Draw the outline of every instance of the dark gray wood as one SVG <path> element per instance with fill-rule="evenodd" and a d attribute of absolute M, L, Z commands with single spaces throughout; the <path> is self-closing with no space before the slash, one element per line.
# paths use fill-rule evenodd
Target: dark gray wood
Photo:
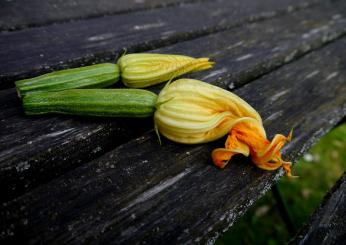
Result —
<path fill-rule="evenodd" d="M 67 23 L 28 29 L 0 34 L 0 88 L 13 86 L 13 82 L 17 79 L 34 76 L 49 71 L 108 61 L 115 61 L 117 56 L 122 53 L 125 47 L 130 52 L 147 50 L 190 39 L 235 26 L 245 22 L 268 18 L 279 15 L 315 4 L 321 0 L 266 0 L 262 1 L 242 0 L 234 1 L 220 0 L 216 2 L 207 2 L 183 5 L 162 9 L 154 9 L 145 11 L 78 21 Z"/>
<path fill-rule="evenodd" d="M 223 145 L 223 140 L 209 144 L 186 146 L 164 140 L 160 147 L 153 131 L 122 145 L 99 158 L 84 165 L 12 201 L 3 204 L 0 213 L 1 218 L 0 233 L 4 241 L 13 241 L 24 240 L 29 243 L 96 243 L 113 244 L 126 243 L 169 244 L 203 242 L 213 242 L 220 232 L 227 230 L 241 214 L 271 187 L 273 183 L 282 175 L 282 171 L 269 172 L 258 169 L 247 159 L 240 157 L 233 160 L 225 170 L 219 170 L 212 165 L 210 155 L 212 149 Z M 262 115 L 269 138 L 276 133 L 287 134 L 293 126 L 295 130 L 293 141 L 284 150 L 284 159 L 295 160 L 304 153 L 307 149 L 346 115 L 346 70 L 345 51 L 346 37 L 327 46 L 254 81 L 235 91 L 239 95 L 251 104 Z"/>
<path fill-rule="evenodd" d="M 343 175 L 325 197 L 321 204 L 301 230 L 291 242 L 290 240 L 290 244 L 299 244 L 301 245 L 306 244 L 344 244 L 346 240 L 346 219 L 345 221 L 346 213 L 346 172 Z"/>
<path fill-rule="evenodd" d="M 96 1 L 90 0 L 76 0 L 72 1 L 66 0 L 11 0 L 7 1 L 5 0 L 0 2 L 0 30 L 17 30 L 27 27 L 40 26 L 55 23 L 79 19 L 92 18 L 107 15 L 111 15 L 162 7 L 177 5 L 190 2 L 203 1 L 203 0 L 131 0 L 115 0 L 117 1 L 101 0 Z"/>
<path fill-rule="evenodd" d="M 135 137 L 139 134 L 153 127 L 151 119 L 141 121 L 140 125 L 132 120 L 120 119 L 102 119 L 59 117 L 24 117 L 20 104 L 13 89 L 0 91 L 0 125 L 3 129 L 0 134 L 0 201 L 8 200 L 71 169 Z M 280 66 L 312 50 L 321 46 L 345 33 L 346 29 L 345 19 L 336 17 L 338 12 L 345 10 L 346 4 L 341 4 L 334 8 L 315 8 L 311 10 L 300 11 L 284 17 L 250 24 L 245 26 L 169 46 L 152 52 L 169 53 L 183 53 L 194 56 L 205 56 L 210 57 L 217 62 L 213 70 L 197 73 L 189 76 L 209 82 L 216 82 L 219 86 L 235 88 Z M 153 91 L 158 91 L 160 87 L 155 87 Z M 207 47 L 201 51 L 200 47 Z"/>

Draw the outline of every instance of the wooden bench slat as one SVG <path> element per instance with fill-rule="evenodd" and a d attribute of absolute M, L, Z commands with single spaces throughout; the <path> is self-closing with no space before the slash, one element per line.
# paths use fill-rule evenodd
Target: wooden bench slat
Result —
<path fill-rule="evenodd" d="M 0 213 L 1 220 L 0 233 L 3 239 L 25 239 L 30 242 L 83 243 L 96 240 L 101 243 L 129 243 L 140 242 L 173 244 L 212 241 L 222 231 L 227 230 L 240 215 L 271 187 L 273 183 L 282 175 L 282 171 L 264 171 L 257 168 L 244 158 L 240 157 L 232 161 L 226 169 L 220 170 L 212 165 L 210 157 L 211 150 L 222 145 L 223 140 L 209 144 L 185 146 L 164 140 L 162 146 L 158 145 L 155 133 L 151 132 L 139 138 L 122 145 L 99 158 L 84 165 L 12 201 L 2 205 Z M 237 90 L 236 93 L 253 105 L 263 117 L 265 126 L 270 137 L 275 133 L 287 133 L 293 126 L 295 130 L 293 141 L 285 148 L 284 159 L 295 160 L 346 115 L 346 70 L 345 51 L 346 37 L 291 63 Z"/>
<path fill-rule="evenodd" d="M 19 104 L 14 89 L 0 91 L 0 126 L 2 129 L 0 143 L 0 201 L 8 200 L 39 184 L 57 176 L 83 163 L 152 128 L 152 119 L 142 120 L 140 128 L 133 119 L 101 119 L 58 117 L 24 117 Z M 259 76 L 310 51 L 343 34 L 346 30 L 345 20 L 333 18 L 339 10 L 346 7 L 345 3 L 336 9 L 316 8 L 312 10 L 304 10 L 282 18 L 255 23 L 190 41 L 176 44 L 153 52 L 171 53 L 178 53 L 182 52 L 194 56 L 209 56 L 217 62 L 213 70 L 195 74 L 191 77 L 214 83 L 225 88 L 229 86 L 236 88 L 250 80 Z M 204 45 L 205 49 L 199 50 Z"/>
<path fill-rule="evenodd" d="M 157 9 L 141 12 L 135 12 L 122 15 L 110 16 L 61 24 L 28 29 L 14 32 L 0 33 L 0 82 L 0 88 L 13 86 L 13 81 L 20 78 L 34 76 L 49 71 L 99 62 L 110 61 L 114 62 L 117 56 L 124 52 L 123 48 L 127 48 L 129 52 L 152 49 L 184 40 L 190 39 L 256 19 L 267 18 L 298 8 L 303 8 L 319 0 L 280 0 L 265 0 L 260 3 L 252 0 L 244 0 L 232 1 L 222 0 L 217 2 L 204 2 L 188 5 L 184 5 L 168 8 L 163 11 Z"/>
<path fill-rule="evenodd" d="M 0 30 L 14 30 L 21 29 L 26 27 L 39 26 L 60 22 L 80 19 L 91 18 L 106 15 L 112 15 L 127 12 L 136 11 L 155 8 L 181 4 L 184 3 L 193 2 L 196 0 L 152 0 L 148 1 L 142 0 L 115 0 L 117 1 L 101 0 L 96 1 L 90 0 L 76 0 L 72 1 L 56 0 L 32 0 L 28 1 L 22 0 L 18 0 L 14 1 L 2 1 L 0 4 Z"/>
<path fill-rule="evenodd" d="M 341 244 L 345 242 L 346 234 L 346 219 L 345 221 L 346 213 L 346 172 L 343 175 L 330 191 L 328 193 L 320 205 L 313 214 L 308 221 L 301 230 L 296 236 L 289 244 L 301 244 L 299 245 L 308 244 Z"/>

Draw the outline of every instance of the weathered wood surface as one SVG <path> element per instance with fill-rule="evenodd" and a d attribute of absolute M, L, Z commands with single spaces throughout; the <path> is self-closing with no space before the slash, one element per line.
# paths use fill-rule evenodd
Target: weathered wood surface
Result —
<path fill-rule="evenodd" d="M 241 214 L 269 189 L 274 181 L 282 175 L 282 171 L 271 172 L 259 170 L 244 158 L 240 157 L 232 161 L 227 168 L 221 171 L 212 165 L 210 157 L 211 149 L 223 145 L 223 140 L 209 144 L 186 146 L 164 140 L 163 145 L 159 147 L 155 134 L 149 131 L 142 136 L 118 147 L 106 154 L 12 201 L 3 204 L 0 213 L 1 217 L 0 234 L 5 241 L 15 241 L 24 240 L 29 243 L 130 243 L 162 243 L 169 244 L 213 241 L 220 232 L 228 229 Z M 295 130 L 294 140 L 285 149 L 284 159 L 295 160 L 317 140 L 346 115 L 346 49 L 346 37 L 328 45 L 274 71 L 234 91 L 256 108 L 262 116 L 268 133 L 271 137 L 276 133 L 287 133 L 293 126 Z"/>
<path fill-rule="evenodd" d="M 104 0 L 99 0 L 95 1 L 91 0 L 75 0 L 71 1 L 61 0 L 47 0 L 43 1 L 39 0 L 30 0 L 29 4 L 27 0 L 9 0 L 0 2 L 0 30 L 17 30 L 27 27 L 40 26 L 54 23 L 80 19 L 93 18 L 106 15 L 111 15 L 155 8 L 165 7 L 185 3 L 199 1 L 204 1 L 202 0 L 130 0 L 118 0 L 114 1 Z"/>
<path fill-rule="evenodd" d="M 341 178 L 329 192 L 325 197 L 318 209 L 314 213 L 309 220 L 304 226 L 303 228 L 291 242 L 290 240 L 290 244 L 297 244 L 301 245 L 306 244 L 336 244 L 344 244 L 346 240 L 346 173 L 341 177 Z"/>
<path fill-rule="evenodd" d="M 25 117 L 21 109 L 20 102 L 16 98 L 14 88 L 0 91 L 0 126 L 3 130 L 0 133 L 0 201 L 8 200 L 41 183 L 49 180 L 77 166 L 82 164 L 152 128 L 152 120 L 142 120 L 139 127 L 137 121 L 122 119 L 101 119 L 58 117 Z M 195 74 L 191 76 L 208 82 L 216 82 L 219 86 L 237 88 L 252 79 L 260 76 L 298 57 L 335 39 L 346 32 L 346 21 L 338 13 L 346 10 L 346 4 L 341 4 L 334 8 L 316 8 L 297 12 L 287 16 L 255 23 L 169 46 L 152 52 L 171 53 L 184 53 L 189 55 L 210 57 L 217 63 L 213 70 Z M 201 45 L 208 48 L 200 50 Z"/>
<path fill-rule="evenodd" d="M 131 51 L 141 51 L 160 47 L 180 41 L 186 40 L 217 31 L 226 29 L 245 22 L 268 18 L 301 8 L 305 8 L 320 1 L 316 0 L 266 0 L 262 1 L 242 0 L 234 1 L 220 0 L 216 2 L 201 2 L 176 6 L 163 9 L 154 9 L 146 11 L 103 17 L 21 30 L 22 31 L 0 33 L 0 82 L 0 88 L 13 86 L 13 81 L 17 79 L 40 74 L 53 70 L 105 61 L 114 61 L 119 54 L 124 52 L 124 47 Z"/>

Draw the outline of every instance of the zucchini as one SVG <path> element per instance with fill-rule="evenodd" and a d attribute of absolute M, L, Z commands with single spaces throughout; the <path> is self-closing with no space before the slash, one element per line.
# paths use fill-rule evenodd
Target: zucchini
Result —
<path fill-rule="evenodd" d="M 58 71 L 53 72 L 29 79 L 20 80 L 15 82 L 17 90 L 18 96 L 21 97 L 30 92 L 45 91 L 59 91 L 71 89 L 84 88 L 100 88 L 107 87 L 115 83 L 119 80 L 119 70 L 118 65 L 109 63 L 103 63 L 94 65 L 77 68 Z"/>
<path fill-rule="evenodd" d="M 155 104 L 157 99 L 157 95 L 147 90 L 135 89 L 73 89 L 56 92 L 42 92 L 28 93 L 23 99 L 23 104 L 24 110 L 27 115 L 35 115 L 51 113 L 90 116 L 115 117 L 147 117 L 152 116 L 155 110 Z"/>

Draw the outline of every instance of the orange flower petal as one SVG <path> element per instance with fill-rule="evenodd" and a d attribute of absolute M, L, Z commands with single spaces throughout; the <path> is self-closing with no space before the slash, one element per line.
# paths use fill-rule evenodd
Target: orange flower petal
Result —
<path fill-rule="evenodd" d="M 232 151 L 232 152 L 237 153 L 243 154 L 245 156 L 249 156 L 250 152 L 249 146 L 246 144 L 242 142 L 237 139 L 236 135 L 233 134 L 228 136 L 225 144 L 225 148 Z"/>
<path fill-rule="evenodd" d="M 235 153 L 230 150 L 223 148 L 218 148 L 212 151 L 212 157 L 214 164 L 220 168 L 224 168 L 228 163 L 231 158 Z"/>
<path fill-rule="evenodd" d="M 257 167 L 258 167 L 265 170 L 275 170 L 282 166 L 282 163 L 279 161 L 273 162 L 275 161 L 271 161 L 269 162 L 255 163 Z"/>
<path fill-rule="evenodd" d="M 228 163 L 232 156 L 236 154 L 242 154 L 245 156 L 249 156 L 250 152 L 250 150 L 248 146 L 236 138 L 235 135 L 229 135 L 227 139 L 225 144 L 225 148 L 218 148 L 213 151 L 212 154 L 213 161 L 215 165 L 221 168 L 224 168 Z"/>
<path fill-rule="evenodd" d="M 281 157 L 281 150 L 285 143 L 290 141 L 292 137 L 292 130 L 287 137 L 280 134 L 275 135 L 272 141 L 267 140 L 263 127 L 260 123 L 248 122 L 244 121 L 235 125 L 230 131 L 225 144 L 225 149 L 221 148 L 214 150 L 212 154 L 214 163 L 218 166 L 224 167 L 234 154 L 240 153 L 246 156 L 251 155 L 252 160 L 257 167 L 267 170 L 275 170 L 281 167 L 283 167 L 286 173 L 286 175 L 292 177 L 291 170 L 291 163 L 283 161 Z"/>

